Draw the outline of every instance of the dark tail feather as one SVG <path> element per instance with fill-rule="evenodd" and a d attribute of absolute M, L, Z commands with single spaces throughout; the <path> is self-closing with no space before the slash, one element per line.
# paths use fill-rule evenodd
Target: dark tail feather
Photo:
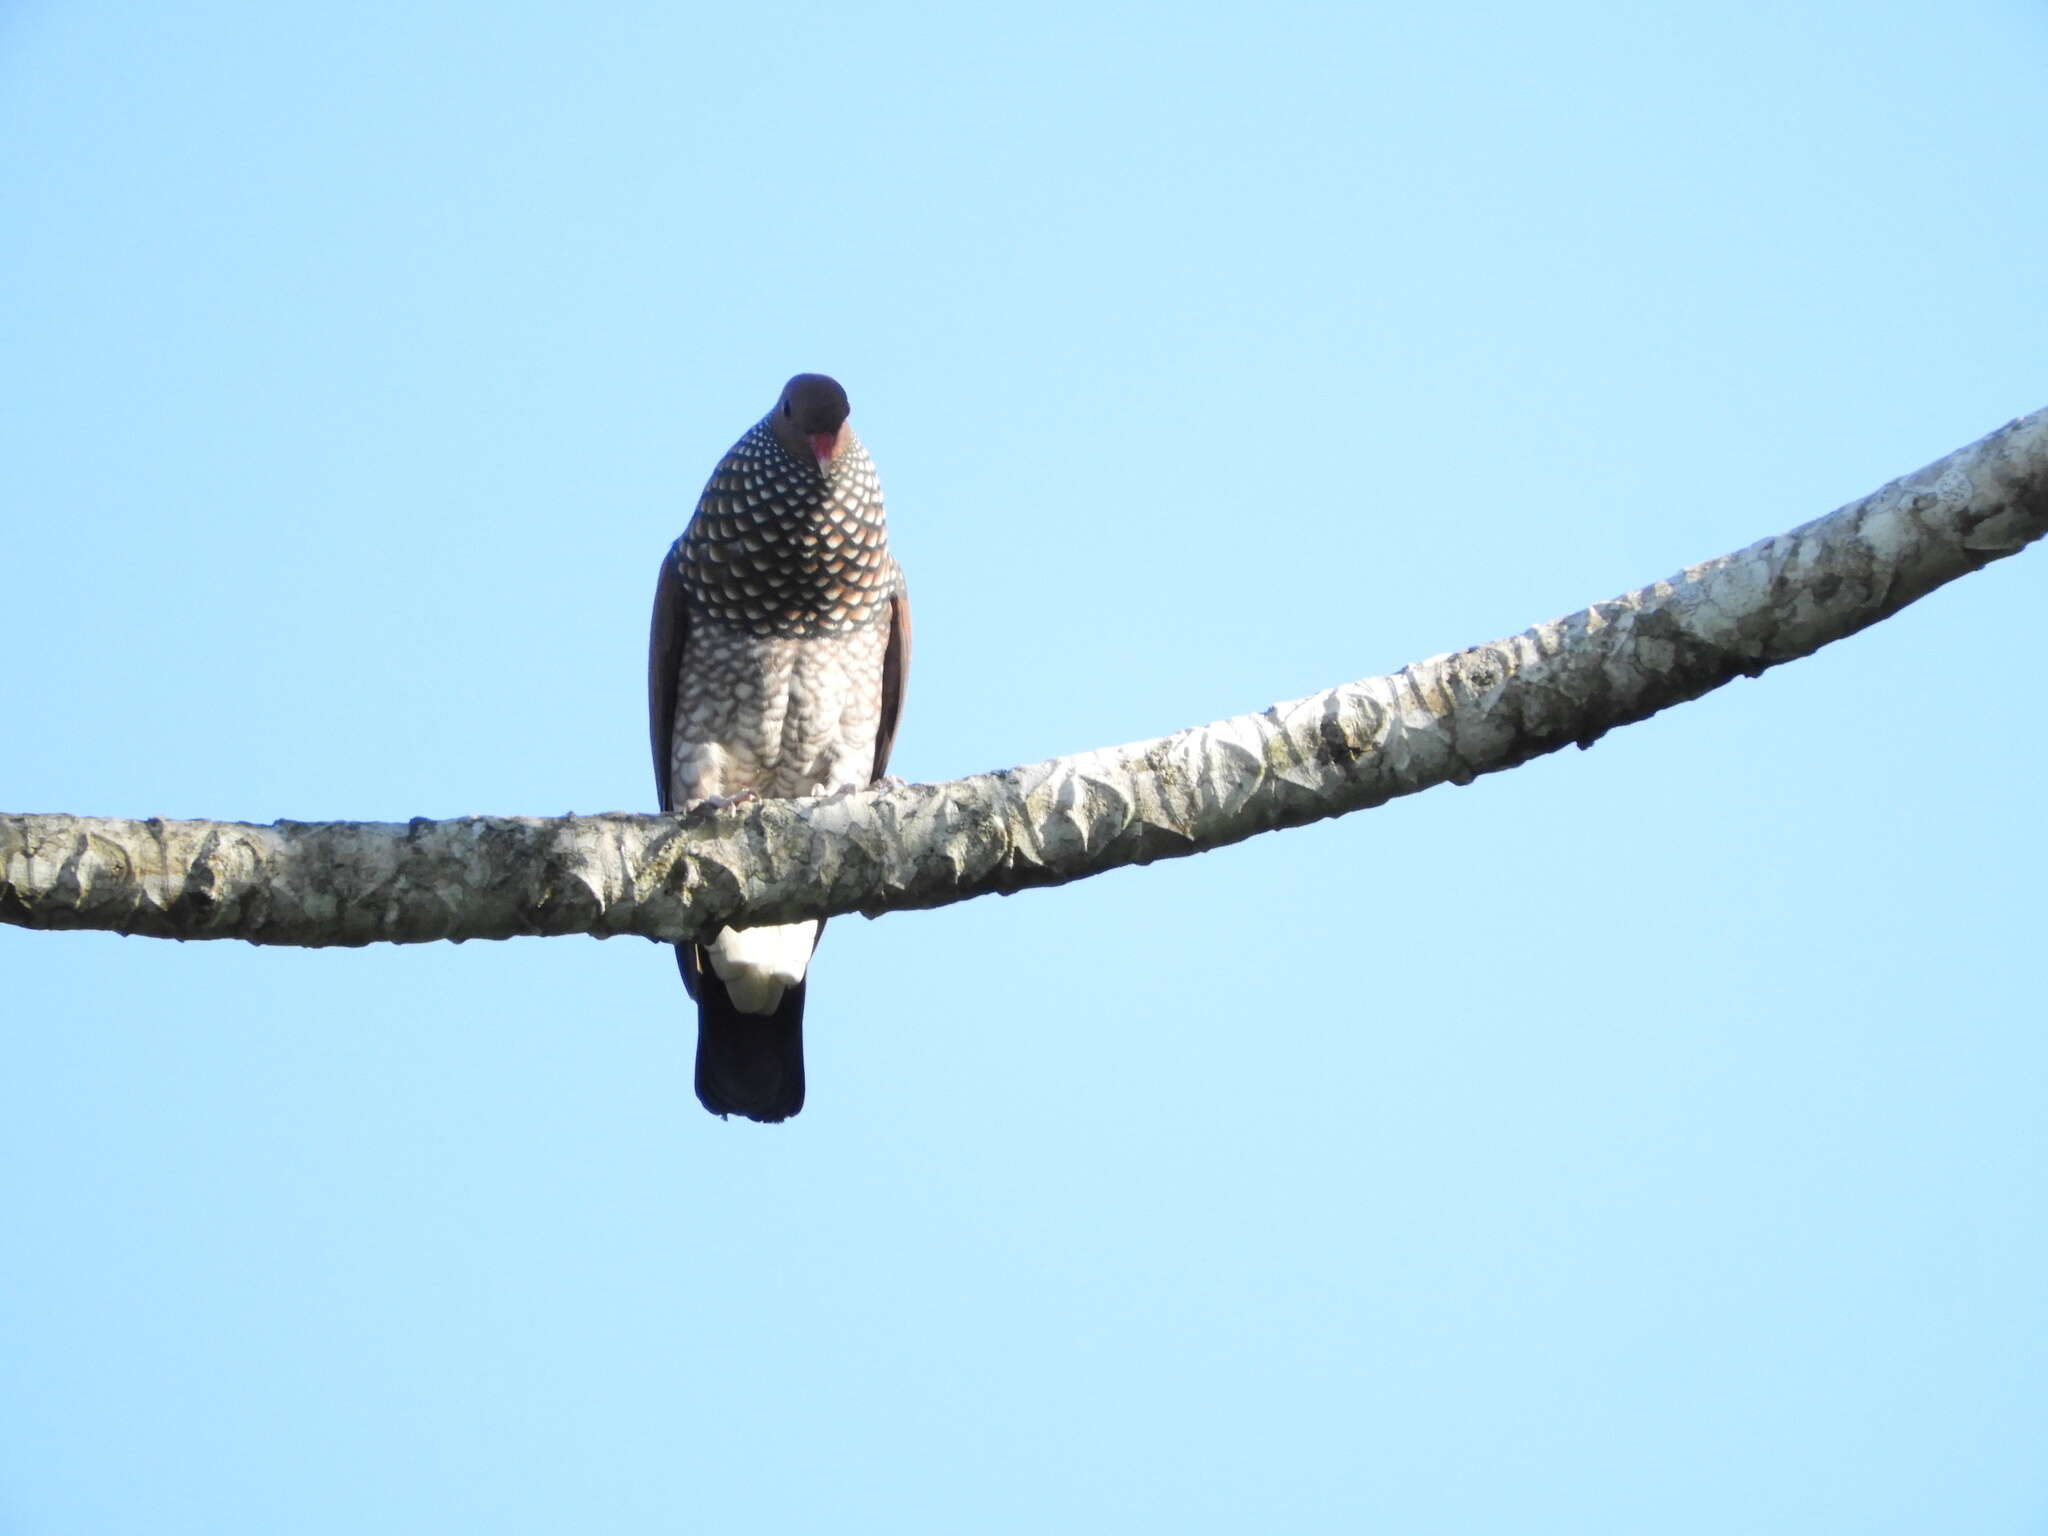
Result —
<path fill-rule="evenodd" d="M 802 1030 L 805 984 L 786 989 L 774 1014 L 746 1015 L 735 1010 L 722 980 L 703 963 L 702 952 L 692 945 L 678 945 L 678 962 L 686 985 L 698 1004 L 699 1030 L 696 1064 L 696 1093 L 707 1111 L 722 1116 L 733 1114 L 764 1123 L 780 1122 L 799 1113 L 805 1096 Z"/>

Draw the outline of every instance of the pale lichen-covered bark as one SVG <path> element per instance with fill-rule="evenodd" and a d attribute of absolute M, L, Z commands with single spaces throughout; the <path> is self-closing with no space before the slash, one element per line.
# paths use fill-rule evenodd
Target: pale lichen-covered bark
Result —
<path fill-rule="evenodd" d="M 313 946 L 578 933 L 676 939 L 743 917 L 751 922 L 927 907 L 1191 853 L 1373 805 L 1447 781 L 1461 783 L 1611 730 L 1859 631 L 1944 583 L 2018 550 L 2048 531 L 2048 410 L 2040 411 L 1813 523 L 1518 635 L 1170 737 L 981 776 L 806 802 L 770 801 L 685 816 L 481 817 L 411 824 L 142 822 L 54 815 L 0 815 L 0 920 L 24 926 Z"/>

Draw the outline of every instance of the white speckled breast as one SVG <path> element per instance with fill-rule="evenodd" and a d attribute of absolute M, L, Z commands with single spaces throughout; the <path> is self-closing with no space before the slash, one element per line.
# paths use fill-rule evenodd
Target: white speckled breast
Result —
<path fill-rule="evenodd" d="M 879 619 L 829 638 L 754 634 L 698 615 L 694 617 L 680 666 L 670 764 L 671 802 L 679 806 L 702 797 L 751 790 L 765 797 L 793 797 L 867 785 L 873 778 L 888 624 Z"/>

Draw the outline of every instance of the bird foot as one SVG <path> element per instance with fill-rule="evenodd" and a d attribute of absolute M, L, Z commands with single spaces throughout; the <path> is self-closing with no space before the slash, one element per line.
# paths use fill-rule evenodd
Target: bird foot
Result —
<path fill-rule="evenodd" d="M 685 801 L 680 813 L 687 816 L 706 810 L 717 812 L 760 798 L 755 790 L 743 789 L 732 795 L 709 795 Z"/>
<path fill-rule="evenodd" d="M 864 785 L 842 785 L 830 790 L 819 789 L 813 792 L 816 796 L 831 800 L 840 799 L 870 790 L 891 790 L 906 787 L 908 780 L 886 775 Z"/>

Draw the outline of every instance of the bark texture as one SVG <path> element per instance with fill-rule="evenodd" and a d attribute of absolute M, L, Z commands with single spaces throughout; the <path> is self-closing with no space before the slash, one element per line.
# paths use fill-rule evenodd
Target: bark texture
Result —
<path fill-rule="evenodd" d="M 2028 416 L 1823 518 L 1612 600 L 1500 640 L 1169 737 L 940 784 L 877 789 L 825 800 L 760 802 L 687 816 L 479 817 L 402 824 L 131 821 L 59 815 L 0 815 L 0 920 L 22 926 L 313 946 L 582 933 L 679 941 L 744 917 L 748 924 L 936 906 L 1196 852 L 1515 766 L 1843 639 L 2048 532 L 2048 409 Z"/>

